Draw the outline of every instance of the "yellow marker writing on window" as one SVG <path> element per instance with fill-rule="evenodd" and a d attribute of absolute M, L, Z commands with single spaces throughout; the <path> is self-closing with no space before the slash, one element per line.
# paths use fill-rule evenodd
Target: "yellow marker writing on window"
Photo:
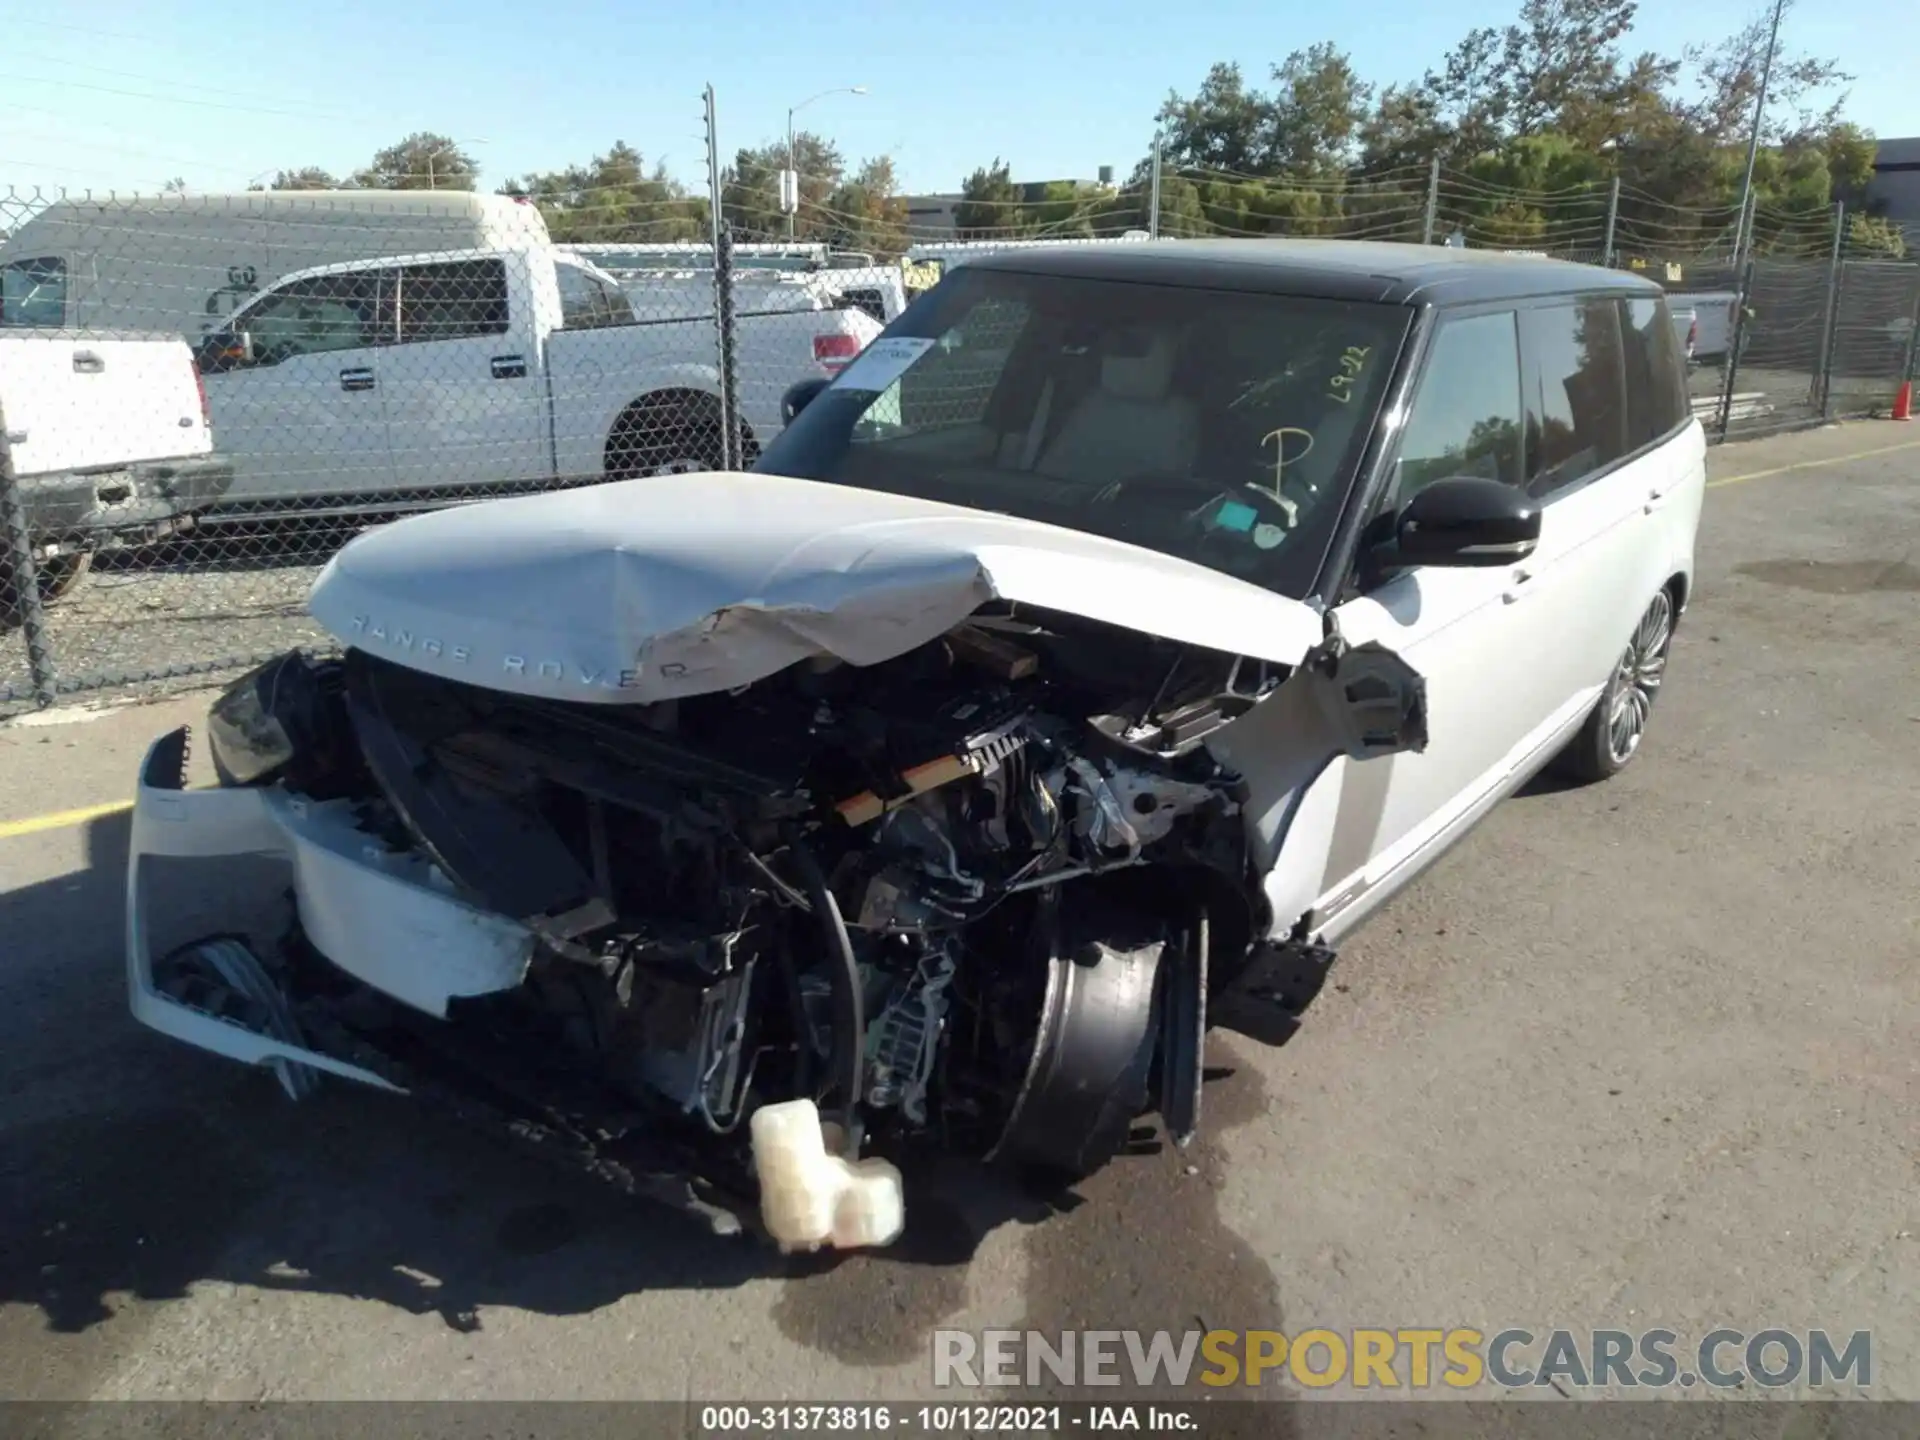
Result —
<path fill-rule="evenodd" d="M 1262 446 L 1270 442 L 1275 445 L 1274 476 L 1271 496 L 1287 509 L 1291 518 L 1294 507 L 1281 490 L 1285 464 L 1303 459 L 1313 449 L 1314 437 L 1310 431 L 1297 427 L 1281 427 L 1265 434 L 1261 440 Z M 1287 436 L 1298 436 L 1304 439 L 1306 445 L 1290 458 L 1285 454 Z"/>
<path fill-rule="evenodd" d="M 1360 374 L 1371 347 L 1350 346 L 1342 353 L 1339 372 L 1330 378 L 1328 397 L 1343 404 L 1350 403 L 1352 396 L 1352 387 Z"/>

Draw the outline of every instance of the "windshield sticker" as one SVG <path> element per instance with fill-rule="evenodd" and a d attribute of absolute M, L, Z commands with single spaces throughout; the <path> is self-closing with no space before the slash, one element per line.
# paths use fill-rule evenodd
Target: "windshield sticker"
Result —
<path fill-rule="evenodd" d="M 1260 523 L 1252 532 L 1253 543 L 1259 548 L 1265 550 L 1276 548 L 1285 538 L 1286 532 L 1283 527 L 1272 523 Z"/>
<path fill-rule="evenodd" d="M 1251 506 L 1236 501 L 1226 501 L 1221 504 L 1214 518 L 1216 526 L 1223 529 L 1244 533 L 1252 530 L 1258 518 L 1256 510 Z"/>
<path fill-rule="evenodd" d="M 885 390 L 937 343 L 935 339 L 916 337 L 883 337 L 873 341 L 834 382 L 832 388 L 877 393 Z"/>

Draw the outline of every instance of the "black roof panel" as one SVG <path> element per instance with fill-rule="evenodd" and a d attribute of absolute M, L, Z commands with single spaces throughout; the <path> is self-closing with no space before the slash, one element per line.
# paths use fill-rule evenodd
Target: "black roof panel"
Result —
<path fill-rule="evenodd" d="M 1665 293 L 1652 281 L 1634 274 L 1535 256 L 1404 243 L 1279 238 L 1151 241 L 1041 246 L 993 252 L 965 260 L 965 266 L 1033 274 L 1287 294 L 1414 305 L 1455 306 L 1560 293 L 1617 290 L 1624 294 L 1654 296 Z"/>

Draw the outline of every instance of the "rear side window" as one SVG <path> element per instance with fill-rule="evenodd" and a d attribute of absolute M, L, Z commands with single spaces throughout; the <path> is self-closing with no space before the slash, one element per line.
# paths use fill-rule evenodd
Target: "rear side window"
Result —
<path fill-rule="evenodd" d="M 1538 307 L 1520 312 L 1526 367 L 1528 491 L 1542 498 L 1574 484 L 1629 453 L 1627 415 L 1619 307 L 1611 299 L 1589 299 Z"/>
<path fill-rule="evenodd" d="M 561 303 L 563 329 L 600 328 L 624 323 L 631 319 L 631 307 L 620 290 L 611 287 L 590 272 L 578 266 L 557 262 L 554 267 Z"/>
<path fill-rule="evenodd" d="M 9 262 L 0 272 L 0 325 L 11 327 L 59 327 L 65 324 L 67 295 L 67 269 L 64 261 L 56 257 L 40 257 Z"/>
<path fill-rule="evenodd" d="M 508 289 L 504 262 L 496 258 L 406 266 L 400 270 L 400 343 L 417 343 L 500 334 L 508 330 Z"/>
<path fill-rule="evenodd" d="M 883 293 L 879 289 L 856 287 L 840 292 L 847 305 L 865 313 L 882 325 L 887 323 Z"/>
<path fill-rule="evenodd" d="M 1629 447 L 1636 450 L 1669 435 L 1692 417 L 1685 365 L 1666 300 L 1655 297 L 1623 301 L 1623 343 L 1625 367 Z"/>
<path fill-rule="evenodd" d="M 1397 466 L 1392 503 L 1396 510 L 1428 484 L 1454 477 L 1476 477 L 1518 485 L 1522 475 L 1522 412 L 1519 354 L 1514 313 L 1502 312 L 1443 320 L 1424 368 L 1424 377 L 1409 412 Z"/>

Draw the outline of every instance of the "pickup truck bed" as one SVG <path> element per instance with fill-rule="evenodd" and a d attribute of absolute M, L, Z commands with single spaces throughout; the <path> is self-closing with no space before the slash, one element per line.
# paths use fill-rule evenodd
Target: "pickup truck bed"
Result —
<path fill-rule="evenodd" d="M 42 330 L 0 330 L 0 465 L 18 497 L 43 597 L 52 598 L 84 573 L 86 558 L 99 548 L 150 542 L 175 530 L 226 491 L 234 475 L 232 463 L 214 453 L 211 429 L 190 349 L 180 337 L 130 332 L 78 333 Z M 13 579 L 19 561 L 0 539 L 0 619 L 10 618 L 16 601 Z"/>

